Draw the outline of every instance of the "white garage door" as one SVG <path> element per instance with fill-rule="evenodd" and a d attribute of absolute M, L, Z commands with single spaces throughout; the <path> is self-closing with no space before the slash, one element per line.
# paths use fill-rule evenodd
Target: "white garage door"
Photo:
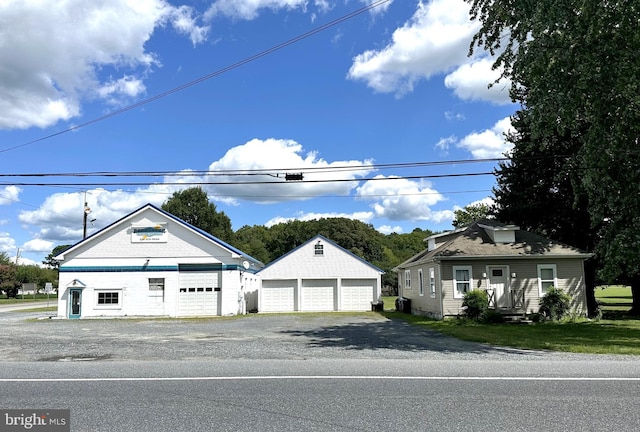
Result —
<path fill-rule="evenodd" d="M 304 311 L 331 311 L 335 310 L 334 294 L 336 285 L 336 280 L 305 280 L 302 284 L 302 290 L 301 309 Z"/>
<path fill-rule="evenodd" d="M 367 280 L 347 280 L 343 279 L 341 282 L 341 310 L 346 311 L 366 311 L 371 310 L 371 302 L 374 301 L 374 293 L 375 281 Z"/>
<path fill-rule="evenodd" d="M 295 281 L 263 281 L 261 293 L 261 301 L 260 312 L 290 312 L 295 310 L 294 301 L 295 297 L 294 292 Z"/>
<path fill-rule="evenodd" d="M 218 281 L 218 274 L 206 272 L 181 272 L 178 299 L 178 316 L 205 316 L 220 315 L 220 288 L 216 286 Z"/>

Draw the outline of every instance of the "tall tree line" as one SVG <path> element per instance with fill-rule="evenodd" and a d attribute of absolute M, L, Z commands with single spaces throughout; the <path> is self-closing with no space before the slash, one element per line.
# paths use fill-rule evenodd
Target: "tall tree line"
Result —
<path fill-rule="evenodd" d="M 633 296 L 633 313 L 640 313 L 640 167 L 639 159 L 640 117 L 640 3 L 635 0 L 466 0 L 471 6 L 471 17 L 480 21 L 481 27 L 472 41 L 471 53 L 480 48 L 496 56 L 494 67 L 511 81 L 510 96 L 521 107 L 513 117 L 515 132 L 507 138 L 515 145 L 511 161 L 500 165 L 496 173 L 498 184 L 495 190 L 497 217 L 506 222 L 511 222 L 596 253 L 586 279 L 593 290 L 595 283 L 625 283 L 631 285 Z M 591 311 L 595 304 L 591 295 Z"/>

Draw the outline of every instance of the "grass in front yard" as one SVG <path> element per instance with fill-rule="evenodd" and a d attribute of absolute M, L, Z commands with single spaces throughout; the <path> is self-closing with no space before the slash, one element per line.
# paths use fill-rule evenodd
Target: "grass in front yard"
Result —
<path fill-rule="evenodd" d="M 398 297 L 396 296 L 382 296 L 381 299 L 383 301 L 384 305 L 384 310 L 395 310 L 395 302 Z"/>
<path fill-rule="evenodd" d="M 38 301 L 47 300 L 47 294 L 38 294 L 34 296 L 33 294 L 25 294 L 24 296 L 20 295 L 16 298 L 8 298 L 3 293 L 0 297 L 0 305 L 5 305 L 10 304 L 30 302 Z M 57 294 L 49 294 L 49 300 L 53 301 L 57 301 Z"/>
<path fill-rule="evenodd" d="M 547 350 L 580 353 L 609 354 L 623 354 L 640 355 L 640 320 L 608 320 L 572 322 L 551 322 L 536 324 L 481 324 L 462 319 L 454 320 L 437 321 L 424 317 L 404 314 L 397 312 L 384 312 L 388 318 L 401 318 L 415 325 L 438 331 L 445 334 L 464 340 L 490 344 L 498 346 L 506 346 L 524 349 Z"/>
<path fill-rule="evenodd" d="M 57 312 L 58 307 L 56 306 L 50 306 L 48 307 L 42 307 L 26 309 L 21 309 L 10 311 L 11 312 L 19 313 L 30 312 Z"/>
<path fill-rule="evenodd" d="M 629 311 L 632 305 L 632 299 L 631 288 L 628 286 L 603 286 L 595 288 L 595 298 L 600 302 L 602 311 L 605 316 L 607 312 L 624 312 Z"/>

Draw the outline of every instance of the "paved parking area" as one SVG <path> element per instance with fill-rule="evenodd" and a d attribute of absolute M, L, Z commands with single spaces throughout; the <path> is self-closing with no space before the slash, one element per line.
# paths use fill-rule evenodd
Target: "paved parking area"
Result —
<path fill-rule="evenodd" d="M 286 359 L 331 358 L 409 359 L 422 358 L 471 358 L 480 355 L 486 358 L 502 358 L 509 356 L 538 355 L 542 354 L 465 342 L 410 325 L 401 320 L 390 320 L 377 313 L 351 314 L 347 313 L 260 315 L 199 319 L 93 319 L 75 320 L 47 319 L 50 313 L 13 311 L 0 313 L 0 361 L 18 362 L 31 361 L 74 361 L 214 359 Z"/>

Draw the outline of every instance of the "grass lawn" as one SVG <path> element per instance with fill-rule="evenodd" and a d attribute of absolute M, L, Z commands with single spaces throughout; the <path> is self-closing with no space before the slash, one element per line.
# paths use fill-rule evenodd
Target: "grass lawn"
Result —
<path fill-rule="evenodd" d="M 0 305 L 30 302 L 47 300 L 47 294 L 39 294 L 35 295 L 35 299 L 33 294 L 25 294 L 24 297 L 20 295 L 16 298 L 7 298 L 4 294 L 0 296 Z M 49 301 L 57 301 L 57 294 L 51 293 L 53 294 L 49 294 Z"/>
<path fill-rule="evenodd" d="M 580 353 L 617 354 L 640 355 L 640 320 L 625 316 L 631 306 L 632 300 L 630 288 L 623 286 L 598 287 L 595 292 L 597 300 L 601 303 L 604 319 L 598 320 L 579 319 L 574 321 L 554 323 L 550 322 L 535 324 L 485 324 L 462 320 L 453 319 L 442 321 L 395 312 L 395 297 L 383 297 L 385 313 L 389 318 L 401 318 L 413 324 L 443 333 L 460 339 L 500 346 L 506 346 L 525 349 L 538 349 Z"/>

